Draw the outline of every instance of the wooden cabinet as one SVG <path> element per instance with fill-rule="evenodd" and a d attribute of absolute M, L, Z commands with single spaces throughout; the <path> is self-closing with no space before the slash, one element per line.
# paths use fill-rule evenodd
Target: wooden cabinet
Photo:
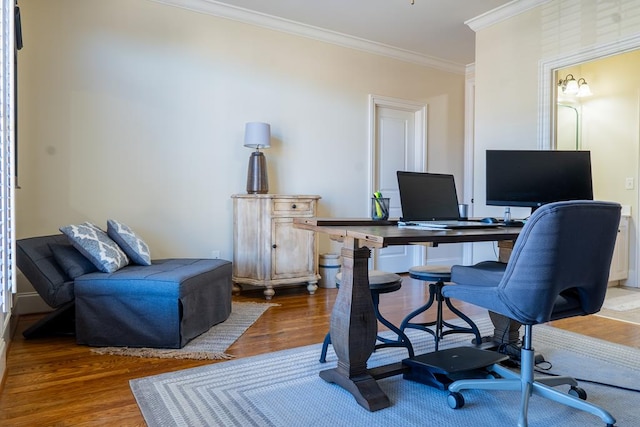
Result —
<path fill-rule="evenodd" d="M 610 269 L 609 282 L 609 286 L 615 286 L 619 284 L 618 281 L 624 280 L 628 278 L 629 264 L 629 216 L 621 216 L 619 228 Z"/>
<path fill-rule="evenodd" d="M 319 196 L 305 195 L 241 194 L 232 196 L 234 209 L 234 228 L 233 273 L 234 291 L 240 291 L 243 284 L 264 287 L 264 295 L 268 301 L 275 295 L 274 287 L 302 283 L 306 284 L 310 295 L 315 293 L 319 278 L 316 234 L 310 231 L 293 228 L 293 219 L 297 217 L 316 217 L 316 206 Z"/>

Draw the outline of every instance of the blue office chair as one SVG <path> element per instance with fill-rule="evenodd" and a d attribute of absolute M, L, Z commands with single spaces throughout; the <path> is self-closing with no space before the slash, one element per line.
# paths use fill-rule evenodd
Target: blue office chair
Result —
<path fill-rule="evenodd" d="M 575 379 L 568 377 L 534 377 L 534 350 L 532 346 L 533 325 L 564 318 L 595 313 L 600 310 L 605 297 L 611 260 L 619 224 L 621 207 L 615 203 L 592 201 L 569 201 L 549 204 L 537 209 L 526 223 L 514 245 L 508 264 L 484 262 L 474 266 L 453 266 L 451 279 L 456 285 L 443 287 L 444 296 L 473 304 L 516 320 L 524 325 L 524 336 L 520 354 L 521 366 L 519 374 L 495 363 L 487 369 L 499 377 L 488 379 L 462 379 L 449 384 L 448 404 L 455 409 L 465 405 L 460 389 L 520 390 L 522 394 L 518 426 L 527 426 L 527 409 L 530 395 L 535 394 L 598 416 L 609 426 L 615 425 L 615 418 L 605 410 L 585 401 L 586 393 L 578 387 Z M 563 384 L 571 385 L 568 394 L 551 387 Z"/>

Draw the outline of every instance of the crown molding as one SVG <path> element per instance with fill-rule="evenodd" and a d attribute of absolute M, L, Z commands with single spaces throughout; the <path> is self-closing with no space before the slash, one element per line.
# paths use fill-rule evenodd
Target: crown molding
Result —
<path fill-rule="evenodd" d="M 471 75 L 475 75 L 475 61 L 474 63 L 468 64 L 467 65 L 465 68 L 465 75 L 467 76 Z"/>
<path fill-rule="evenodd" d="M 206 14 L 266 28 L 341 46 L 420 65 L 452 73 L 464 75 L 465 71 L 465 65 L 414 52 L 336 32 L 261 13 L 211 0 L 151 0 L 151 1 L 192 11 Z"/>
<path fill-rule="evenodd" d="M 464 22 L 466 25 L 476 32 L 483 29 L 527 11 L 552 0 L 514 0 L 501 6 Z"/>

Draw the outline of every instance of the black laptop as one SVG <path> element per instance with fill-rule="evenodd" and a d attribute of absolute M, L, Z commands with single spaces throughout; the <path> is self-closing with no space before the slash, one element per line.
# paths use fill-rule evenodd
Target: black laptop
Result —
<path fill-rule="evenodd" d="M 457 194 L 453 175 L 401 171 L 397 171 L 397 175 L 402 214 L 398 225 L 440 229 L 491 228 L 501 224 L 489 224 L 476 221 L 465 221 L 460 219 L 459 215 Z"/>

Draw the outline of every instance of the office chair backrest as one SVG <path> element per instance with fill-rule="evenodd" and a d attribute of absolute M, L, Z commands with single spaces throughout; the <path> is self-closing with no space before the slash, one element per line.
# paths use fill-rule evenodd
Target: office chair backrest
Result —
<path fill-rule="evenodd" d="M 621 206 L 616 203 L 593 201 L 568 201 L 548 204 L 536 210 L 524 226 L 515 244 L 503 277 L 498 287 L 500 299 L 515 312 L 520 314 L 518 321 L 527 324 L 543 323 L 550 320 L 556 303 L 564 301 L 572 315 L 595 313 L 601 308 L 606 292 L 611 261 L 620 219 Z M 558 301 L 558 295 L 567 297 Z"/>

